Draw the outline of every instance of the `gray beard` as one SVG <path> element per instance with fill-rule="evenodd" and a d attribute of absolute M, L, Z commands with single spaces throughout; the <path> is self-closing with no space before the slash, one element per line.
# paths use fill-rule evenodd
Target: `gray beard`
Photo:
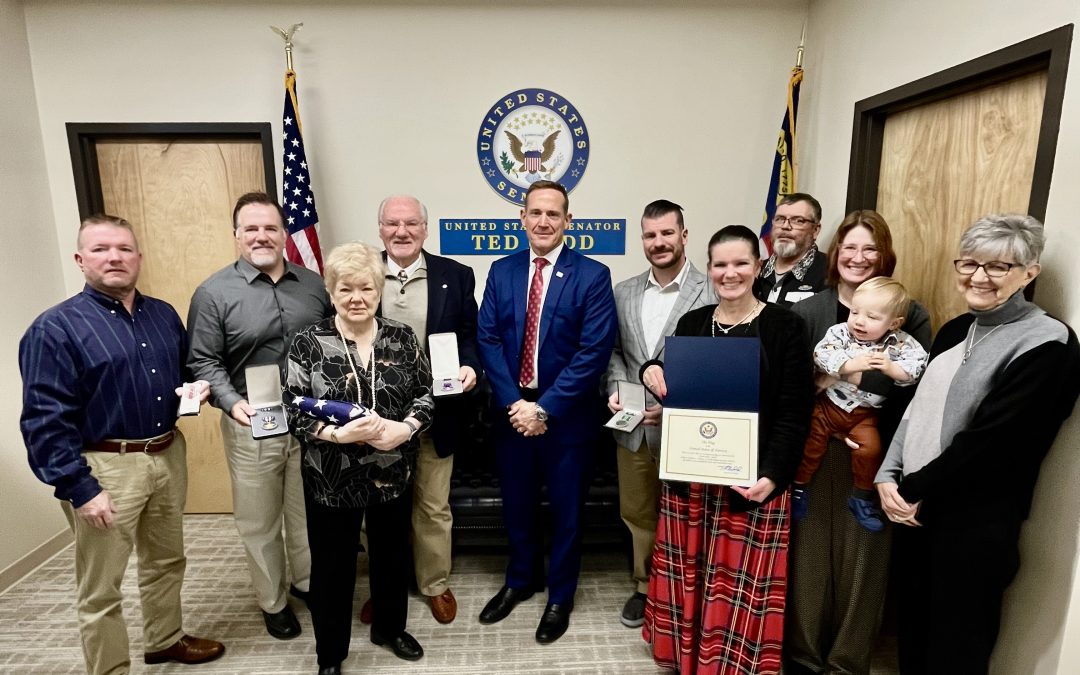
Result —
<path fill-rule="evenodd" d="M 774 245 L 774 251 L 778 258 L 784 260 L 789 260 L 795 257 L 798 253 L 797 245 L 793 242 L 779 242 Z"/>

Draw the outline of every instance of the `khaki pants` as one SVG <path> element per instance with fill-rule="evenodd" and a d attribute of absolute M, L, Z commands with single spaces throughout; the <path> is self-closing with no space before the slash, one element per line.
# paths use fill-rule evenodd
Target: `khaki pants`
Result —
<path fill-rule="evenodd" d="M 113 527 L 103 530 L 89 526 L 77 517 L 70 503 L 64 502 L 64 510 L 75 536 L 75 556 L 79 626 L 87 672 L 96 675 L 128 673 L 130 667 L 129 644 L 122 608 L 121 585 L 132 550 L 136 549 L 138 561 L 138 583 L 142 609 L 145 652 L 166 649 L 182 637 L 180 593 L 186 566 L 183 544 L 183 512 L 187 489 L 186 446 L 183 436 L 178 432 L 167 450 L 152 454 L 137 452 L 124 453 L 88 452 L 84 454 L 92 474 L 111 498 L 116 510 Z"/>
<path fill-rule="evenodd" d="M 638 592 L 647 593 L 649 574 L 658 518 L 660 484 L 659 477 L 659 457 L 654 455 L 644 441 L 636 453 L 620 445 L 617 448 L 617 464 L 619 491 L 620 515 L 630 532 L 632 540 L 633 576 Z"/>
<path fill-rule="evenodd" d="M 222 414 L 221 427 L 232 484 L 235 523 L 244 547 L 257 601 L 261 609 L 269 613 L 279 612 L 286 606 L 289 583 L 286 562 L 291 570 L 293 582 L 300 590 L 308 591 L 311 564 L 308 544 L 303 489 L 300 470 L 301 452 L 298 441 L 290 434 L 257 441 L 251 437 L 250 428 L 242 426 L 226 414 Z"/>
<path fill-rule="evenodd" d="M 412 539 L 415 575 L 420 592 L 426 596 L 438 596 L 447 590 L 451 564 L 451 541 L 452 515 L 448 502 L 453 464 L 453 455 L 441 459 L 436 453 L 433 441 L 427 433 L 421 436 L 413 495 L 412 524 Z"/>

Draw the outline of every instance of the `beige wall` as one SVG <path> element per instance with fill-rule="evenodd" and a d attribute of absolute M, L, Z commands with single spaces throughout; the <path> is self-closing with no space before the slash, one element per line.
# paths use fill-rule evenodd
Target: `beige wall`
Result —
<path fill-rule="evenodd" d="M 0 578 L 4 570 L 43 544 L 65 527 L 60 508 L 47 486 L 37 481 L 29 470 L 18 424 L 21 407 L 20 379 L 16 356 L 20 337 L 31 321 L 45 308 L 64 298 L 64 289 L 60 272 L 61 260 L 53 222 L 31 66 L 31 59 L 21 5 L 11 0 L 0 0 L 0 62 L 5 65 L 5 94 L 0 99 L 0 148 L 0 182 L 4 193 L 3 244 L 0 248 L 0 304 L 0 381 L 5 383 L 0 392 L 0 480 Z"/>
<path fill-rule="evenodd" d="M 76 209 L 63 123 L 71 121 L 271 121 L 279 133 L 284 61 L 282 41 L 266 26 L 305 22 L 296 38 L 301 112 L 326 245 L 354 238 L 376 240 L 375 213 L 380 198 L 394 192 L 413 192 L 426 201 L 433 217 L 514 217 L 518 210 L 491 191 L 477 167 L 474 144 L 484 114 L 500 96 L 525 86 L 548 88 L 573 101 L 589 127 L 592 150 L 588 171 L 572 196 L 572 211 L 580 217 L 623 217 L 632 225 L 627 258 L 606 258 L 618 280 L 640 271 L 645 263 L 634 234 L 643 204 L 662 196 L 685 205 L 696 260 L 704 260 L 703 244 L 718 225 L 738 222 L 759 225 L 786 87 L 805 13 L 805 0 L 765 3 L 610 3 L 499 4 L 488 2 L 420 3 L 308 3 L 303 6 L 222 1 L 211 8 L 190 3 L 28 2 L 26 13 L 56 221 L 69 222 Z M 469 257 L 482 281 L 492 258 Z M 77 286 L 76 271 L 67 274 L 68 288 Z"/>
<path fill-rule="evenodd" d="M 814 0 L 810 11 L 806 67 L 808 72 L 801 143 L 805 151 L 802 177 L 813 186 L 829 214 L 822 238 L 827 243 L 842 215 L 846 195 L 853 108 L 857 101 L 1080 19 L 1080 5 L 1072 0 L 1046 0 L 1041 2 L 960 0 L 909 0 L 902 2 L 851 0 Z M 1006 598 L 1003 629 L 994 660 L 993 673 L 1080 673 L 1080 597 L 1074 584 L 1080 511 L 1077 477 L 1080 472 L 1080 412 L 1065 427 L 1043 469 L 1031 517 L 1024 530 L 1021 572 Z M 1044 271 L 1036 290 L 1036 302 L 1074 326 L 1080 326 L 1080 277 L 1074 254 L 1080 247 L 1080 228 L 1075 220 L 1080 212 L 1080 127 L 1080 78 L 1075 77 L 1080 60 L 1074 48 L 1064 103 L 1057 155 L 1046 220 L 1049 245 L 1043 260 Z M 1008 478 L 1003 472 L 1001 490 L 1008 490 Z"/>

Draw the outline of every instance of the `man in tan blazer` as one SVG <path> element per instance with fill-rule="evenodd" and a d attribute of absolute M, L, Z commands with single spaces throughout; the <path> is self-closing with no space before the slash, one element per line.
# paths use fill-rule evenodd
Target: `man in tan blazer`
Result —
<path fill-rule="evenodd" d="M 685 251 L 688 235 L 680 206 L 667 200 L 658 200 L 646 205 L 641 220 L 643 250 L 651 268 L 638 275 L 619 283 L 614 288 L 619 330 L 606 375 L 609 396 L 608 406 L 613 413 L 622 409 L 617 390 L 617 381 L 640 382 L 638 373 L 642 363 L 661 356 L 665 337 L 673 334 L 678 319 L 688 311 L 716 301 L 705 275 L 687 260 Z M 644 422 L 631 432 L 615 431 L 621 515 L 632 536 L 635 591 L 625 604 L 620 619 L 625 626 L 636 627 L 644 622 L 645 595 L 648 587 L 649 567 L 658 519 L 660 423 L 662 407 L 648 394 Z"/>

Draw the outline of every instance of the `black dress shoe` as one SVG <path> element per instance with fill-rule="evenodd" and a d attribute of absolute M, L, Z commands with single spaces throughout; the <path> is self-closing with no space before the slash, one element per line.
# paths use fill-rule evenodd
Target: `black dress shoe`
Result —
<path fill-rule="evenodd" d="M 318 672 L 318 675 L 341 675 L 341 667 L 339 663 L 338 665 L 321 667 Z"/>
<path fill-rule="evenodd" d="M 262 612 L 267 631 L 273 637 L 280 640 L 286 640 L 294 638 L 301 633 L 301 627 L 295 615 L 287 604 L 281 611 L 272 614 L 264 611 Z"/>
<path fill-rule="evenodd" d="M 492 624 L 500 621 L 508 616 L 517 604 L 532 597 L 535 591 L 529 589 L 515 589 L 504 585 L 496 595 L 486 604 L 479 617 L 480 624 Z"/>
<path fill-rule="evenodd" d="M 416 661 L 423 657 L 424 652 L 422 647 L 413 636 L 404 631 L 395 638 L 389 639 L 381 635 L 373 628 L 371 631 L 371 642 L 380 646 L 388 644 L 397 657 L 408 661 Z"/>
<path fill-rule="evenodd" d="M 569 623 L 569 617 L 573 607 L 573 602 L 562 604 L 547 604 L 535 634 L 537 642 L 544 644 L 550 644 L 559 639 L 567 630 Z"/>

